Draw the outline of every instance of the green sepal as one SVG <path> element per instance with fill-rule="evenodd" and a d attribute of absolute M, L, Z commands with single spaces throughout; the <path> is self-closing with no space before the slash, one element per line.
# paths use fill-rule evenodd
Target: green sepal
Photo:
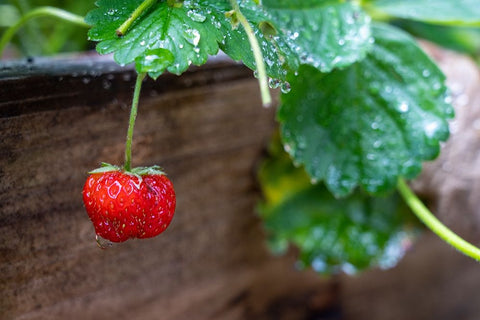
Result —
<path fill-rule="evenodd" d="M 141 177 L 147 175 L 166 175 L 160 166 L 155 165 L 148 167 L 138 167 L 134 168 L 129 171 L 127 171 L 122 167 L 103 162 L 102 162 L 100 167 L 89 172 L 89 174 L 103 173 L 117 171 L 122 172 L 126 174 L 130 174 Z"/>
<path fill-rule="evenodd" d="M 103 173 L 113 171 L 121 171 L 120 167 L 107 163 L 103 162 L 101 163 L 101 167 L 88 172 L 90 174 Z"/>
<path fill-rule="evenodd" d="M 143 176 L 146 175 L 166 175 L 165 173 L 160 166 L 156 165 L 148 167 L 138 167 L 134 168 L 129 172 L 135 175 Z"/>

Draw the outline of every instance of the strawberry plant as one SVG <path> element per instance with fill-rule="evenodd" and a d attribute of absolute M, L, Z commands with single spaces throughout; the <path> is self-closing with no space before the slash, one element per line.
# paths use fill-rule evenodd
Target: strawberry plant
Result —
<path fill-rule="evenodd" d="M 26 14 L 6 30 L 0 41 L 0 51 L 24 23 L 33 17 L 45 15 L 89 27 L 88 39 L 97 42 L 96 49 L 100 54 L 113 54 L 113 59 L 120 65 L 134 64 L 138 76 L 126 149 L 126 162 L 123 170 L 132 175 L 130 150 L 138 96 L 143 78 L 147 75 L 156 80 L 164 71 L 180 75 L 192 65 L 201 65 L 220 51 L 250 68 L 258 79 L 263 105 L 271 105 L 270 88 L 281 88 L 280 104 L 277 110 L 280 134 L 270 148 L 271 157 L 264 162 L 258 174 L 265 200 L 258 206 L 273 249 L 282 253 L 291 242 L 299 248 L 301 266 L 313 266 L 318 272 L 351 271 L 375 265 L 392 266 L 400 257 L 413 232 L 407 208 L 443 239 L 465 254 L 480 260 L 480 250 L 458 237 L 437 220 L 413 193 L 405 181 L 416 177 L 421 171 L 423 162 L 436 158 L 440 151 L 440 143 L 447 140 L 449 133 L 448 122 L 454 115 L 444 76 L 438 67 L 424 52 L 412 36 L 397 26 L 411 26 L 410 30 L 423 30 L 411 23 L 424 24 L 433 28 L 466 27 L 477 35 L 480 24 L 480 7 L 477 0 L 365 0 L 361 1 L 315 0 L 294 1 L 290 0 L 98 0 L 95 8 L 82 18 L 55 8 L 43 7 Z M 435 41 L 434 32 L 423 32 Z M 393 18 L 402 18 L 392 25 Z M 119 172 L 110 168 L 102 171 Z"/>

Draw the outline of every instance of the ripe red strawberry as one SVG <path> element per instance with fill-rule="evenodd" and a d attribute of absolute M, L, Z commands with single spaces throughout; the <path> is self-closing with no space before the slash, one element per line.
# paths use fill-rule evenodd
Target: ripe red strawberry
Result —
<path fill-rule="evenodd" d="M 122 242 L 132 238 L 150 238 L 162 233 L 168 226 L 172 220 L 176 204 L 176 199 L 173 184 L 158 167 L 144 168 L 136 168 L 127 173 L 114 166 L 105 164 L 102 168 L 92 171 L 83 188 L 83 201 L 88 214 L 94 226 L 97 235 L 113 242 Z"/>

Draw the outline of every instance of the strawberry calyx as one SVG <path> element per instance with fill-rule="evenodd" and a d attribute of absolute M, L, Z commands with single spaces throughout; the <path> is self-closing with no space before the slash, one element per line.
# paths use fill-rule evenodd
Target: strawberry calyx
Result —
<path fill-rule="evenodd" d="M 160 166 L 155 165 L 148 167 L 137 167 L 130 170 L 125 170 L 125 168 L 114 165 L 108 163 L 102 162 L 100 167 L 89 172 L 89 174 L 103 173 L 115 171 L 121 172 L 126 174 L 130 174 L 135 176 L 156 175 L 166 175 Z"/>

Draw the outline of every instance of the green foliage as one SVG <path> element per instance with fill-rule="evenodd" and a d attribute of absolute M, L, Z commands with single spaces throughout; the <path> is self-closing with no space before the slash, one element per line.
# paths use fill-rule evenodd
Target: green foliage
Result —
<path fill-rule="evenodd" d="M 316 180 L 324 180 L 329 190 L 338 196 L 348 195 L 359 183 L 367 192 L 382 193 L 393 189 L 399 176 L 413 178 L 420 172 L 422 161 L 435 158 L 439 152 L 439 142 L 448 138 L 448 126 L 447 119 L 453 116 L 453 109 L 447 101 L 443 75 L 436 65 L 429 59 L 410 37 L 396 28 L 377 23 L 373 30 L 375 45 L 367 58 L 345 69 L 326 74 L 309 67 L 301 68 L 298 75 L 289 79 L 292 89 L 291 93 L 282 95 L 282 104 L 278 114 L 284 141 L 289 152 L 296 161 L 304 165 L 312 178 Z"/>
<path fill-rule="evenodd" d="M 260 6 L 256 0 L 239 1 L 240 11 L 251 26 L 258 41 L 272 88 L 281 85 L 283 90 L 278 116 L 285 148 L 298 165 L 303 165 L 305 170 L 293 166 L 280 146 L 263 165 L 259 176 L 265 200 L 259 208 L 273 248 L 283 252 L 290 242 L 299 248 L 301 265 L 312 265 L 318 272 L 352 271 L 375 265 L 392 266 L 400 258 L 411 235 L 405 215 L 405 208 L 393 192 L 399 177 L 413 178 L 420 172 L 423 161 L 433 159 L 438 155 L 440 142 L 448 138 L 448 121 L 453 115 L 442 73 L 410 36 L 395 27 L 371 22 L 367 11 L 377 17 L 393 16 L 443 24 L 476 25 L 478 7 L 467 1 L 434 0 L 440 10 L 425 9 L 432 2 L 391 0 L 363 1 L 363 8 L 351 1 L 319 0 L 298 1 L 288 0 L 264 0 Z M 200 65 L 221 49 L 234 60 L 240 60 L 251 69 L 257 69 L 247 35 L 239 22 L 239 12 L 233 11 L 227 1 L 206 0 L 194 1 L 159 1 L 137 19 L 123 37 L 117 37 L 116 31 L 142 1 L 138 0 L 99 0 L 97 8 L 86 17 L 93 27 L 89 33 L 91 39 L 99 42 L 97 49 L 100 53 L 112 53 L 119 64 L 135 63 L 136 69 L 156 77 L 165 70 L 179 74 L 186 70 L 190 64 Z"/>
<path fill-rule="evenodd" d="M 91 47 L 85 35 L 85 30 L 65 23 L 60 23 L 55 19 L 44 18 L 37 21 L 31 21 L 26 25 L 15 39 L 14 42 L 23 54 L 32 56 L 39 55 L 49 55 L 61 52 L 83 51 Z M 0 33 L 2 31 L 1 27 L 8 27 L 14 24 L 21 16 L 35 8 L 47 5 L 54 7 L 60 7 L 66 10 L 83 16 L 94 7 L 93 2 L 89 1 L 65 0 L 10 0 L 5 2 L 9 4 L 1 5 L 2 1 L 0 1 Z"/>
<path fill-rule="evenodd" d="M 479 31 L 470 29 L 470 39 L 466 42 L 459 26 L 480 26 L 480 7 L 477 0 L 372 0 L 354 1 L 332 0 L 230 0 L 159 0 L 148 3 L 138 16 L 132 14 L 144 5 L 142 0 L 98 0 L 96 8 L 87 14 L 86 20 L 92 27 L 88 33 L 89 39 L 97 42 L 97 51 L 102 54 L 113 53 L 115 61 L 121 65 L 134 64 L 138 72 L 147 73 L 154 79 L 166 71 L 181 75 L 190 65 L 201 65 L 221 50 L 236 61 L 241 61 L 254 71 L 257 67 L 248 36 L 256 36 L 272 88 L 281 86 L 283 92 L 278 113 L 284 147 L 297 165 L 302 165 L 305 169 L 297 168 L 278 145 L 272 149 L 272 158 L 264 163 L 260 172 L 260 180 L 265 199 L 259 209 L 271 238 L 270 245 L 282 252 L 291 242 L 300 249 L 302 265 L 311 265 L 320 272 L 351 271 L 374 265 L 391 266 L 403 253 L 403 246 L 409 235 L 403 207 L 393 191 L 399 178 L 413 178 L 420 172 L 423 162 L 438 156 L 441 141 L 445 141 L 449 135 L 447 122 L 453 115 L 443 74 L 409 35 L 395 27 L 371 21 L 376 19 L 385 22 L 399 18 L 397 24 L 417 35 L 421 35 L 437 41 L 457 46 L 474 54 L 478 47 L 475 37 Z M 28 9 L 24 0 L 18 0 L 9 5 L 5 24 L 11 23 Z M 33 39 L 43 43 L 43 27 L 39 30 L 32 23 L 26 30 L 21 41 Z M 58 39 L 60 27 L 50 23 L 55 30 L 53 38 Z M 246 35 L 244 16 L 253 31 Z M 126 21 L 131 22 L 125 30 L 118 30 Z M 76 1 L 77 6 L 85 6 L 86 2 Z M 58 48 L 66 43 L 55 40 Z"/>
<path fill-rule="evenodd" d="M 211 18 L 206 22 L 206 13 L 191 7 L 183 6 L 179 8 L 175 6 L 171 6 L 166 2 L 157 2 L 152 8 L 136 21 L 124 36 L 120 37 L 115 33 L 117 29 L 143 1 L 139 0 L 131 1 L 123 0 L 102 0 L 97 2 L 98 9 L 92 11 L 86 16 L 86 21 L 93 26 L 89 33 L 89 39 L 96 41 L 100 41 L 96 49 L 102 54 L 114 52 L 115 61 L 121 65 L 125 65 L 136 61 L 137 71 L 144 70 L 148 59 L 145 57 L 151 55 L 151 51 L 160 49 L 168 50 L 174 59 L 168 63 L 169 59 L 164 59 L 163 68 L 180 75 L 192 64 L 200 65 L 206 62 L 208 55 L 216 54 L 219 48 L 218 43 L 222 40 L 222 35 L 214 25 Z M 157 68 L 155 74 L 165 71 Z"/>
<path fill-rule="evenodd" d="M 451 49 L 476 57 L 480 57 L 480 28 L 476 27 L 434 25 L 417 21 L 407 20 L 397 20 L 392 23 L 418 38 L 422 38 L 435 43 L 445 48 Z"/>
<path fill-rule="evenodd" d="M 6 4 L 0 4 L 0 28 L 3 27 L 9 27 L 15 23 L 20 17 L 20 14 L 18 10 L 15 6 Z"/>
<path fill-rule="evenodd" d="M 298 9 L 298 1 L 274 1 L 270 0 L 262 2 L 271 15 L 274 25 L 283 31 L 285 40 L 289 47 L 299 57 L 299 63 L 311 65 L 323 72 L 327 72 L 338 67 L 344 67 L 365 57 L 366 52 L 370 50 L 371 44 L 370 19 L 358 6 L 351 2 L 329 4 L 328 2 L 311 1 L 310 3 L 302 1 L 301 7 Z"/>
<path fill-rule="evenodd" d="M 308 176 L 302 168 L 293 166 L 292 162 L 277 140 L 270 146 L 270 157 L 262 163 L 259 176 L 265 200 L 259 207 L 269 238 L 269 244 L 274 252 L 283 253 L 291 242 L 300 250 L 299 263 L 300 267 L 311 266 L 319 273 L 331 273 L 339 271 L 350 273 L 377 265 L 383 268 L 393 267 L 403 255 L 414 235 L 415 229 L 410 223 L 411 216 L 397 194 L 384 197 L 372 197 L 359 190 L 340 200 L 333 197 L 323 184 L 311 184 Z"/>
<path fill-rule="evenodd" d="M 97 2 L 98 9 L 91 11 L 87 16 L 86 21 L 93 26 L 89 33 L 90 40 L 98 41 L 97 50 L 102 54 L 114 52 L 114 58 L 119 64 L 124 65 L 136 61 L 137 70 L 144 69 L 139 62 L 147 50 L 163 49 L 171 52 L 175 59 L 165 70 L 181 75 L 191 64 L 200 65 L 205 63 L 209 55 L 215 55 L 220 48 L 234 60 L 239 60 L 252 69 L 256 69 L 254 58 L 244 30 L 239 28 L 234 16 L 225 15 L 231 8 L 226 1 L 205 0 L 201 1 L 186 1 L 174 6 L 166 2 L 158 2 L 137 20 L 124 37 L 118 37 L 115 31 L 143 1 L 139 0 L 102 0 Z M 273 79 L 285 80 L 287 72 L 297 70 L 300 64 L 310 64 L 322 71 L 329 71 L 336 67 L 343 67 L 363 58 L 371 46 L 370 27 L 370 19 L 359 7 L 351 3 L 343 3 L 312 5 L 302 4 L 304 9 L 286 8 L 287 4 L 295 2 L 265 2 L 263 9 L 259 7 L 252 1 L 243 1 L 239 7 L 253 28 L 260 44 L 268 75 Z"/>
<path fill-rule="evenodd" d="M 452 25 L 471 25 L 480 26 L 480 4 L 478 0 L 390 0 L 376 0 L 373 4 L 376 9 L 395 17 L 399 17 L 407 19 L 416 20 L 437 24 Z"/>
<path fill-rule="evenodd" d="M 89 33 L 90 40 L 98 41 L 97 50 L 102 54 L 114 52 L 114 58 L 119 64 L 124 65 L 136 61 L 137 70 L 142 69 L 143 56 L 150 50 L 162 49 L 170 51 L 175 59 L 170 64 L 165 66 L 166 70 L 178 74 L 184 72 L 191 64 L 200 65 L 205 63 L 210 55 L 215 55 L 221 49 L 235 60 L 242 60 L 249 68 L 255 69 L 255 62 L 244 30 L 233 23 L 231 18 L 225 14 L 231 9 L 227 1 L 204 0 L 200 1 L 185 1 L 178 5 L 170 5 L 169 2 L 159 1 L 137 20 L 124 37 L 118 37 L 115 31 L 129 16 L 142 1 L 138 0 L 102 0 L 97 2 L 98 9 L 91 11 L 85 20 L 93 26 Z M 259 27 L 260 23 L 267 20 L 267 14 L 258 8 L 253 1 L 243 1 L 241 7 L 242 11 L 254 28 L 256 34 L 259 39 L 269 74 L 275 78 L 285 78 L 288 63 L 284 60 L 288 54 L 279 48 L 290 49 L 280 40 L 272 41 L 264 36 Z M 163 70 L 156 70 L 155 77 Z M 278 60 L 284 61 L 279 65 Z"/>

